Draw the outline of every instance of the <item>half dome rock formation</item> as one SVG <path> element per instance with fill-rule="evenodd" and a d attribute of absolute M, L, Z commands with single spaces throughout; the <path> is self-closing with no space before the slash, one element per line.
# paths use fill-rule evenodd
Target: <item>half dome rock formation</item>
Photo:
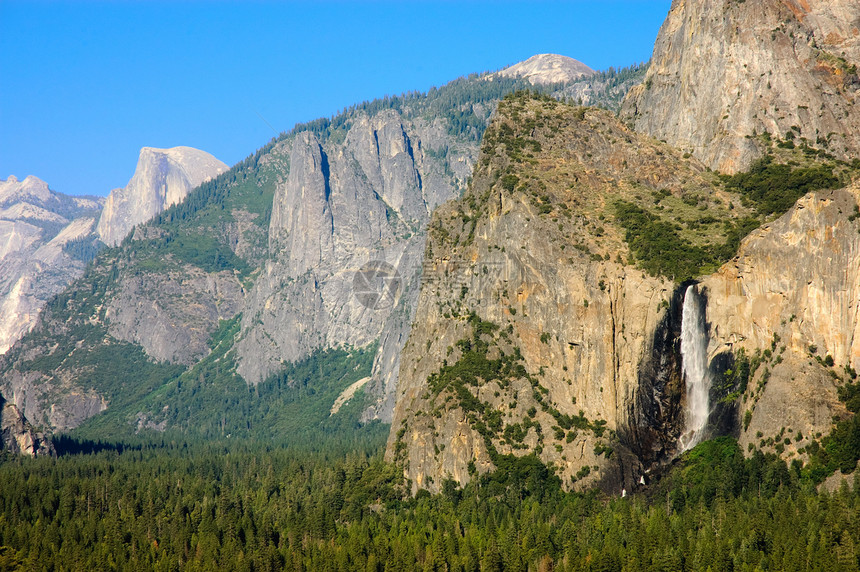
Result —
<path fill-rule="evenodd" d="M 11 345 L 32 328 L 45 302 L 61 291 L 73 280 L 80 276 L 86 263 L 83 254 L 93 242 L 92 232 L 103 200 L 95 197 L 71 197 L 51 190 L 45 182 L 31 175 L 20 181 L 11 175 L 6 181 L 0 180 L 0 354 L 6 352 Z"/>
<path fill-rule="evenodd" d="M 596 73 L 593 69 L 573 58 L 555 54 L 539 54 L 505 69 L 497 73 L 505 77 L 520 77 L 528 80 L 533 85 L 539 84 L 566 83 L 582 77 Z"/>
<path fill-rule="evenodd" d="M 203 182 L 227 170 L 227 166 L 209 154 L 189 147 L 166 149 L 142 148 L 136 171 L 126 188 L 114 190 L 107 199 L 87 196 L 73 197 L 51 190 L 46 182 L 30 175 L 22 181 L 13 176 L 0 183 L 0 354 L 5 353 L 18 339 L 31 330 L 46 302 L 80 276 L 88 262 L 99 248 L 98 239 L 109 245 L 117 245 L 135 225 L 148 220 L 168 206 L 182 201 L 191 190 Z"/>
<path fill-rule="evenodd" d="M 176 147 L 169 149 L 143 147 L 140 152 L 136 171 L 126 187 L 111 191 L 98 224 L 97 231 L 102 241 L 111 246 L 118 245 L 134 226 L 147 221 L 168 207 L 182 201 L 190 191 L 202 183 L 226 171 L 228 166 L 208 153 L 189 147 Z"/>
<path fill-rule="evenodd" d="M 860 114 L 855 111 L 860 101 L 860 4 L 855 0 L 759 0 L 751 3 L 734 0 L 675 0 L 658 36 L 646 80 L 628 93 L 621 115 L 639 131 L 652 135 L 692 154 L 712 168 L 729 174 L 745 170 L 762 154 L 760 137 L 803 141 L 845 160 L 860 156 Z"/>

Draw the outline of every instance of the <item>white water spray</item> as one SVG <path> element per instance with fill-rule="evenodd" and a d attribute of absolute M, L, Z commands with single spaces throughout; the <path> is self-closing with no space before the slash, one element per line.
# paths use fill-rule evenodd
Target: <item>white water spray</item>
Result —
<path fill-rule="evenodd" d="M 708 373 L 706 325 L 698 293 L 694 284 L 685 290 L 682 314 L 680 351 L 681 355 L 683 377 L 685 382 L 687 399 L 684 430 L 679 440 L 682 451 L 690 450 L 703 439 L 709 414 L 709 399 L 710 381 Z"/>

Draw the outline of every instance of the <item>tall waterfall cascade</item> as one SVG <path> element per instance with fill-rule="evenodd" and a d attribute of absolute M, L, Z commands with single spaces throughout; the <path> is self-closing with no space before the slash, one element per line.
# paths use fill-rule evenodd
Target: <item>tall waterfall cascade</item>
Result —
<path fill-rule="evenodd" d="M 679 443 L 682 452 L 691 449 L 703 439 L 709 415 L 709 400 L 710 380 L 708 372 L 707 347 L 708 343 L 703 305 L 695 285 L 690 285 L 685 291 L 683 304 L 680 345 L 682 372 L 686 390 L 686 402 L 684 428 Z"/>

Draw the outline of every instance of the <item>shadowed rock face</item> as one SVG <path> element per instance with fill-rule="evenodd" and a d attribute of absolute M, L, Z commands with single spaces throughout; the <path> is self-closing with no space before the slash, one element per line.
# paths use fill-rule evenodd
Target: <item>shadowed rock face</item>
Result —
<path fill-rule="evenodd" d="M 226 165 L 208 153 L 188 147 L 176 147 L 169 149 L 158 149 L 145 147 L 141 150 L 136 170 L 126 187 L 111 191 L 98 223 L 97 231 L 102 241 L 111 246 L 117 245 L 136 225 L 149 220 L 166 208 L 183 200 L 193 188 L 227 170 Z"/>
<path fill-rule="evenodd" d="M 860 156 L 860 81 L 856 67 L 860 64 L 860 4 L 854 0 L 760 0 L 740 3 L 734 0 L 675 0 L 657 39 L 645 81 L 628 93 L 621 116 L 639 130 L 691 153 L 712 168 L 729 174 L 747 169 L 761 153 L 754 136 L 766 132 L 781 138 L 794 129 L 794 135 L 845 160 Z"/>
<path fill-rule="evenodd" d="M 0 354 L 4 353 L 11 345 L 32 328 L 44 304 L 82 274 L 86 263 L 63 250 L 65 245 L 77 240 L 83 240 L 91 234 L 103 200 L 95 197 L 71 197 L 51 190 L 46 183 L 31 175 L 20 182 L 14 176 L 0 183 Z"/>

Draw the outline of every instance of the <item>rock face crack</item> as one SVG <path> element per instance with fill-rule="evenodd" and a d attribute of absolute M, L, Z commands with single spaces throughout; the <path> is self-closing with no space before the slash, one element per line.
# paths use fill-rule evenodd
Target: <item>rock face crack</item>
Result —
<path fill-rule="evenodd" d="M 330 199 L 331 195 L 330 172 L 328 157 L 324 150 L 320 146 L 320 154 L 321 160 L 320 165 L 323 177 L 324 185 L 324 198 L 327 203 Z"/>
<path fill-rule="evenodd" d="M 404 138 L 406 145 L 406 149 L 409 156 L 414 166 L 416 163 L 416 161 L 411 140 L 405 132 L 404 134 Z M 423 185 L 421 172 L 416 169 L 417 188 L 423 200 Z M 425 207 L 426 205 L 426 201 L 424 201 Z"/>
<path fill-rule="evenodd" d="M 611 323 L 611 348 L 612 378 L 613 394 L 616 401 L 618 394 L 618 386 L 619 364 L 617 332 L 616 311 L 617 313 L 616 303 L 610 291 L 609 296 L 609 307 Z"/>

